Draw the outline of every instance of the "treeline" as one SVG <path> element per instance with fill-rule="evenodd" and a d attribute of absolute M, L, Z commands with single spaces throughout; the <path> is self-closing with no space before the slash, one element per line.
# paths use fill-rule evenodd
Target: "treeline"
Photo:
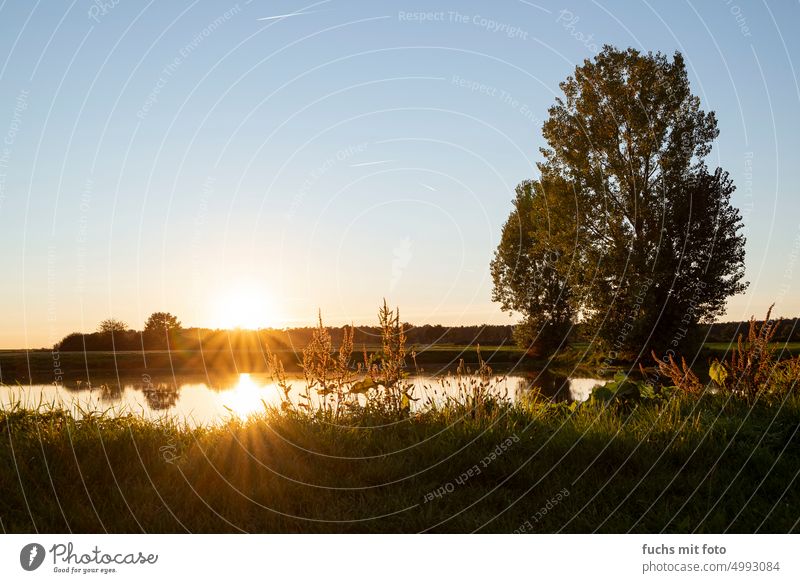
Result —
<path fill-rule="evenodd" d="M 203 328 L 175 328 L 164 332 L 127 330 L 86 333 L 71 333 L 54 346 L 58 351 L 101 351 L 176 350 L 205 350 L 216 349 L 257 350 L 266 346 L 273 350 L 302 350 L 311 340 L 314 327 L 301 327 L 288 329 L 240 330 L 219 330 Z M 485 325 L 463 326 L 424 325 L 418 326 L 406 324 L 407 343 L 418 348 L 437 345 L 472 345 L 497 346 L 514 344 L 513 325 Z M 746 333 L 749 321 L 707 324 L 700 326 L 700 335 L 707 342 L 734 342 L 740 334 Z M 790 318 L 779 322 L 774 341 L 779 342 L 800 342 L 800 318 Z M 363 325 L 354 329 L 354 341 L 357 347 L 364 345 L 371 347 L 380 343 L 380 328 Z M 344 327 L 331 327 L 330 332 L 335 344 L 341 343 Z M 579 324 L 573 329 L 572 342 L 581 342 L 581 328 Z"/>
<path fill-rule="evenodd" d="M 273 350 L 302 350 L 310 341 L 315 328 L 309 327 L 287 329 L 239 330 L 217 330 L 202 328 L 178 328 L 160 331 L 113 330 L 90 333 L 71 333 L 54 346 L 58 351 L 103 351 L 178 350 L 243 350 L 256 351 L 266 346 Z M 429 325 L 415 326 L 407 324 L 405 332 L 408 344 L 420 348 L 433 345 L 470 345 L 477 344 L 492 346 L 513 344 L 513 325 L 490 325 L 456 326 Z M 363 345 L 371 347 L 380 343 L 380 329 L 371 325 L 354 328 L 354 343 L 358 349 Z M 335 345 L 341 342 L 344 327 L 329 327 Z"/>
<path fill-rule="evenodd" d="M 746 336 L 749 325 L 749 321 L 741 321 L 739 322 L 725 322 L 701 325 L 700 330 L 706 342 L 728 342 L 735 341 L 741 333 Z M 780 320 L 777 324 L 777 328 L 774 341 L 783 343 L 788 342 L 800 342 L 800 318 L 795 317 Z M 763 324 L 763 321 L 758 321 L 759 326 Z"/>

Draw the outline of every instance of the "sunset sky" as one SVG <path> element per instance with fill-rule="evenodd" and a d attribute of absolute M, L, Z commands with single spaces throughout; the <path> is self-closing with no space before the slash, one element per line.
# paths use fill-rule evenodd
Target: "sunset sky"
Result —
<path fill-rule="evenodd" d="M 0 348 L 47 347 L 71 331 L 93 331 L 100 320 L 114 316 L 139 329 L 151 311 L 171 311 L 187 326 L 291 326 L 311 323 L 319 307 L 328 323 L 372 323 L 382 297 L 399 306 L 404 320 L 416 323 L 468 324 L 514 322 L 492 302 L 489 264 L 517 182 L 537 175 L 542 121 L 558 93 L 558 83 L 605 43 L 685 55 L 693 89 L 706 109 L 716 111 L 721 135 L 708 161 L 729 170 L 738 188 L 733 198 L 746 222 L 748 292 L 729 301 L 727 320 L 762 315 L 773 301 L 778 315 L 800 316 L 800 39 L 794 34 L 800 19 L 798 2 L 576 2 L 569 4 L 504 0 L 500 2 L 264 1 L 146 3 L 78 0 L 62 3 L 12 1 L 0 4 L 0 238 L 3 251 L 0 285 Z"/>

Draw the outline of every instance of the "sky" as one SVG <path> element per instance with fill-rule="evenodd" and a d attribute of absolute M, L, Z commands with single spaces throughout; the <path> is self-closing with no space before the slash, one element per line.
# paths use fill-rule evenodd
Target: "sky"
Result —
<path fill-rule="evenodd" d="M 726 320 L 762 315 L 773 301 L 778 315 L 800 315 L 800 92 L 798 88 L 800 3 L 728 1 L 530 2 L 524 0 L 395 2 L 375 1 L 199 1 L 135 2 L 131 0 L 7 1 L 0 2 L 0 244 L 3 250 L 0 289 L 0 348 L 48 347 L 71 331 L 93 331 L 100 320 L 115 316 L 138 330 L 152 311 L 172 311 L 187 326 L 257 325 L 281 327 L 310 324 L 319 310 L 331 324 L 374 322 L 381 298 L 400 306 L 403 320 L 418 323 L 466 324 L 514 322 L 492 302 L 489 265 L 518 182 L 537 176 L 542 121 L 559 92 L 558 83 L 605 44 L 684 55 L 692 85 L 704 109 L 716 111 L 721 132 L 707 163 L 727 169 L 738 187 L 732 199 L 744 216 L 748 291 L 729 300 Z"/>

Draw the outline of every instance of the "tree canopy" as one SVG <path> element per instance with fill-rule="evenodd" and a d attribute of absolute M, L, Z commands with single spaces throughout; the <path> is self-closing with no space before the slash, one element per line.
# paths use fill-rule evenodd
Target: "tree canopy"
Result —
<path fill-rule="evenodd" d="M 105 334 L 111 334 L 124 332 L 128 329 L 128 325 L 124 322 L 120 320 L 113 318 L 109 318 L 100 322 L 98 326 L 98 332 Z"/>
<path fill-rule="evenodd" d="M 559 324 L 562 313 L 585 322 L 587 334 L 601 342 L 610 354 L 633 358 L 649 353 L 649 349 L 667 350 L 685 342 L 699 321 L 710 321 L 724 312 L 726 298 L 744 290 L 744 240 L 740 213 L 730 204 L 734 186 L 727 173 L 719 168 L 709 172 L 705 160 L 718 133 L 715 114 L 701 110 L 699 97 L 692 95 L 682 55 L 676 52 L 673 57 L 607 46 L 592 60 L 586 60 L 560 86 L 564 96 L 556 99 L 542 128 L 547 146 L 541 149 L 540 176 L 523 207 L 532 216 L 519 219 L 519 191 L 492 266 L 496 297 L 505 309 L 522 313 L 524 322 Z M 508 273 L 529 273 L 530 258 L 549 257 L 548 268 L 527 284 Z M 549 298 L 539 293 L 543 286 L 556 286 L 566 293 Z M 505 236 L 510 224 L 525 225 L 524 237 Z M 542 301 L 524 303 L 532 295 Z"/>

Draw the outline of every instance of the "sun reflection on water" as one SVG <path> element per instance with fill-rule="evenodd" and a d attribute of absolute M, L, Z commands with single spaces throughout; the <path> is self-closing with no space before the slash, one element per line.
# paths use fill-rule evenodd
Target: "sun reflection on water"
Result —
<path fill-rule="evenodd" d="M 223 401 L 224 406 L 240 417 L 247 417 L 264 409 L 265 387 L 261 386 L 252 378 L 250 373 L 240 373 L 237 384 L 229 391 L 225 393 Z"/>

